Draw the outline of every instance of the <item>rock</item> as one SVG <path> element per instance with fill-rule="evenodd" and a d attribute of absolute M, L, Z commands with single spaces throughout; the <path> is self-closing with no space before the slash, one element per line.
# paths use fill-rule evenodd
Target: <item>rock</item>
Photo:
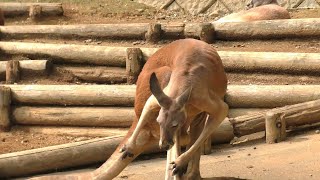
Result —
<path fill-rule="evenodd" d="M 90 43 L 94 40 L 90 39 L 88 39 L 83 42 L 85 43 Z"/>
<path fill-rule="evenodd" d="M 145 9 L 137 9 L 138 12 L 141 13 L 145 11 Z"/>
<path fill-rule="evenodd" d="M 250 166 L 248 166 L 246 167 L 250 169 L 254 167 L 252 165 L 248 165 Z"/>
<path fill-rule="evenodd" d="M 2 138 L 1 141 L 4 142 L 7 140 L 4 138 Z"/>
<path fill-rule="evenodd" d="M 141 43 L 140 41 L 136 41 L 132 43 L 133 45 L 137 45 Z"/>
<path fill-rule="evenodd" d="M 30 141 L 26 140 L 23 140 L 22 139 L 21 144 L 28 143 Z"/>
<path fill-rule="evenodd" d="M 318 134 L 320 133 L 320 130 L 316 130 L 315 133 Z"/>

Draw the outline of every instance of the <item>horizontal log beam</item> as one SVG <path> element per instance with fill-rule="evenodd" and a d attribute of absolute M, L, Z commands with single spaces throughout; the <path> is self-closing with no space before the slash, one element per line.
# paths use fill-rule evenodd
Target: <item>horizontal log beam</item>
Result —
<path fill-rule="evenodd" d="M 13 103 L 18 104 L 26 104 L 49 105 L 64 105 L 97 106 L 133 106 L 134 99 L 135 93 L 135 85 L 4 85 L 11 88 L 12 92 L 12 99 Z"/>
<path fill-rule="evenodd" d="M 0 48 L 4 53 L 11 54 L 21 54 L 35 58 L 47 58 L 52 59 L 56 62 L 90 64 L 112 66 L 117 66 L 126 67 L 126 55 L 127 47 L 90 46 L 84 45 L 49 44 L 33 43 L 9 42 L 0 42 Z M 218 51 L 219 54 L 227 71 L 263 71 L 263 70 L 275 72 L 289 72 L 294 73 L 298 72 L 319 73 L 320 65 L 320 53 L 305 53 L 263 52 L 242 52 L 222 51 Z M 142 52 L 143 61 L 147 61 L 150 56 L 156 52 L 159 48 L 140 48 Z"/>
<path fill-rule="evenodd" d="M 17 125 L 19 126 L 13 126 L 11 130 L 15 132 L 23 132 L 37 134 L 60 135 L 72 136 L 77 137 L 101 137 L 120 136 L 125 136 L 128 130 L 128 128 L 107 128 L 87 127 L 73 127 L 53 126 L 24 126 Z"/>
<path fill-rule="evenodd" d="M 79 37 L 97 37 L 101 38 L 124 39 L 144 39 L 148 29 L 149 25 L 148 23 L 136 23 L 134 24 L 116 24 L 118 25 L 110 24 L 89 24 L 67 25 L 36 25 L 14 26 L 4 26 L 0 28 L 1 36 L 4 37 L 25 38 L 54 37 L 68 38 Z"/>
<path fill-rule="evenodd" d="M 135 116 L 134 111 L 132 107 L 41 107 L 25 106 L 20 107 L 13 107 L 12 112 L 12 116 L 13 120 L 16 124 L 27 125 L 43 125 L 66 126 L 79 126 L 102 127 L 130 127 Z"/>
<path fill-rule="evenodd" d="M 116 66 L 125 67 L 126 59 L 126 48 L 120 47 L 93 46 L 89 45 L 82 45 L 60 44 L 54 44 L 32 43 L 27 43 L 5 42 L 0 42 L 0 50 L 5 53 L 10 54 L 16 54 L 28 56 L 33 59 L 41 57 L 47 59 L 51 59 L 55 62 L 72 63 L 81 63 L 93 65 L 101 65 Z"/>
<path fill-rule="evenodd" d="M 12 99 L 13 103 L 18 104 L 57 105 L 71 105 L 92 106 L 90 105 L 98 106 L 102 105 L 113 106 L 133 106 L 136 85 L 52 85 L 3 85 L 10 87 L 12 92 Z M 320 85 L 229 85 L 225 99 L 225 100 L 231 108 L 271 108 L 284 106 L 319 99 L 320 97 L 320 90 L 319 92 Z"/>
<path fill-rule="evenodd" d="M 226 23 L 220 22 L 214 22 L 213 24 L 215 31 L 215 38 L 220 40 L 253 39 L 259 39 L 282 38 L 291 38 L 320 37 L 320 18 L 304 18 L 302 19 L 292 19 L 272 20 L 268 20 L 249 22 L 230 22 Z"/>
<path fill-rule="evenodd" d="M 30 8 L 33 6 L 40 6 L 41 8 L 41 15 L 48 16 L 59 16 L 63 15 L 63 8 L 61 3 L 0 3 L 0 9 L 2 9 L 3 10 L 6 17 L 12 17 L 24 15 L 29 15 Z"/>
<path fill-rule="evenodd" d="M 272 108 L 295 104 L 318 99 L 320 98 L 320 90 L 319 92 L 320 85 L 228 85 L 227 95 L 225 96 L 225 100 L 231 108 Z"/>
<path fill-rule="evenodd" d="M 113 137 L 109 137 L 90 140 L 66 144 L 30 150 L 13 153 L 5 154 L 0 155 L 0 165 L 1 169 L 0 177 L 4 178 L 15 177 L 49 171 L 51 170 L 67 168 L 73 167 L 105 161 L 113 152 L 121 141 L 124 136 L 115 136 Z"/>
<path fill-rule="evenodd" d="M 71 74 L 79 79 L 85 81 L 85 82 L 106 83 L 115 84 L 126 83 L 127 81 L 128 76 L 125 68 L 112 67 L 96 66 L 95 67 L 91 66 L 71 66 L 58 65 L 55 67 L 59 70 L 62 70 L 62 72 L 67 72 Z"/>

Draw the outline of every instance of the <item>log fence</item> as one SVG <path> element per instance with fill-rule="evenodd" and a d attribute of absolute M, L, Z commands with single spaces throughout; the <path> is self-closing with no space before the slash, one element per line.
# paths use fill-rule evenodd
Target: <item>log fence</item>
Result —
<path fill-rule="evenodd" d="M 0 36 L 4 38 L 8 38 L 12 37 L 17 38 L 35 38 L 48 37 L 72 38 L 76 37 L 118 39 L 136 39 L 145 40 L 151 43 L 155 43 L 163 39 L 196 38 L 210 43 L 219 40 L 260 39 L 289 38 L 297 38 L 320 37 L 320 18 L 307 18 L 305 19 L 292 19 L 270 20 L 266 20 L 250 22 L 243 22 L 239 23 L 235 22 L 192 23 L 166 23 L 162 24 L 146 23 L 122 24 L 91 24 L 69 25 L 45 25 L 13 26 L 6 26 L 0 27 Z M 37 15 L 30 15 L 33 17 Z"/>

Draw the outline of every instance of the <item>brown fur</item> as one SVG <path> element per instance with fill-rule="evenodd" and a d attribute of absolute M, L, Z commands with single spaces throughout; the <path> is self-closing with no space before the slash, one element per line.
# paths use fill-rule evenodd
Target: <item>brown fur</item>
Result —
<path fill-rule="evenodd" d="M 270 5 L 265 5 L 257 7 L 252 8 L 248 10 L 237 12 L 239 13 L 233 13 L 231 14 L 221 18 L 222 19 L 217 20 L 217 22 L 246 22 L 262 20 L 266 20 L 283 19 L 290 19 L 290 15 L 288 11 L 284 8 L 280 6 L 273 4 L 268 4 Z"/>
<path fill-rule="evenodd" d="M 156 121 L 157 113 L 149 118 L 146 123 L 142 128 L 138 136 L 136 145 L 130 152 L 133 157 L 126 155 L 123 159 L 123 154 L 119 153 L 120 147 L 127 143 L 129 138 L 136 129 L 138 121 L 146 102 L 150 97 L 151 93 L 149 89 L 149 80 L 152 73 L 155 72 L 158 78 L 162 88 L 166 87 L 173 77 L 172 72 L 174 71 L 177 75 L 177 70 L 185 66 L 194 69 L 193 67 L 200 68 L 199 71 L 202 67 L 214 67 L 210 70 L 213 74 L 207 76 L 203 74 L 202 77 L 194 77 L 196 82 L 198 78 L 203 82 L 208 80 L 210 88 L 214 88 L 218 99 L 222 99 L 226 92 L 227 82 L 226 76 L 220 59 L 216 51 L 209 45 L 201 41 L 190 39 L 185 39 L 176 41 L 162 48 L 149 58 L 138 78 L 135 102 L 135 109 L 136 117 L 126 137 L 109 160 L 94 173 L 98 179 L 110 179 L 116 176 L 136 157 L 142 152 L 146 151 L 149 149 L 155 149 L 159 140 L 159 125 Z M 169 94 L 172 96 L 176 96 L 182 92 L 186 87 L 183 85 L 184 81 L 180 79 L 174 83 L 183 83 L 177 86 L 177 90 L 178 94 Z M 190 98 L 195 102 L 195 99 L 202 97 L 196 93 L 198 93 L 197 87 L 194 87 L 193 94 Z M 202 58 L 208 58 L 208 59 L 204 64 L 196 62 Z M 158 113 L 160 108 L 157 103 L 156 107 L 151 107 Z M 199 177 L 199 169 L 196 169 L 194 173 L 198 173 Z M 200 103 L 203 101 L 200 100 L 195 103 Z M 189 61 L 193 64 L 184 63 Z M 207 72 L 207 69 L 205 68 L 203 72 Z M 192 110 L 188 110 L 188 112 L 193 112 Z M 190 59 L 187 61 L 183 60 L 185 59 Z M 178 74 L 183 73 L 184 72 L 178 72 Z M 196 107 L 188 107 L 192 109 Z"/>
<path fill-rule="evenodd" d="M 0 8 L 0 26 L 3 26 L 5 22 L 4 21 L 4 14 L 2 10 Z"/>

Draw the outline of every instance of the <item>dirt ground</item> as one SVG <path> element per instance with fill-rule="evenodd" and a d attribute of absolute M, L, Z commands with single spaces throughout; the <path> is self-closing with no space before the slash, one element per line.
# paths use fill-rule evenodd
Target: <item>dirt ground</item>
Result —
<path fill-rule="evenodd" d="M 262 144 L 256 150 L 252 150 L 251 146 L 241 148 L 237 147 L 231 147 L 224 150 L 216 148 L 215 152 L 220 151 L 219 155 L 213 154 L 204 158 L 204 170 L 208 167 L 208 171 L 204 172 L 204 177 L 209 177 L 224 176 L 226 173 L 233 177 L 256 179 L 269 179 L 266 177 L 275 177 L 275 179 L 280 179 L 285 176 L 284 172 L 290 172 L 300 165 L 306 165 L 308 160 L 310 160 L 310 164 L 304 168 L 309 176 L 300 176 L 298 172 L 303 169 L 295 170 L 290 176 L 294 179 L 303 179 L 307 178 L 319 179 L 319 171 L 314 169 L 316 161 L 312 157 L 313 153 L 318 153 L 320 149 L 319 142 L 319 135 L 307 135 L 297 139 L 276 145 L 269 146 Z M 73 0 L 63 1 L 65 13 L 63 17 L 49 18 L 45 18 L 37 22 L 32 22 L 25 17 L 13 18 L 8 18 L 5 25 L 49 24 L 68 24 L 123 23 L 150 22 L 164 22 L 168 23 L 179 22 L 206 22 L 214 20 L 211 16 L 194 16 L 180 12 L 161 11 L 157 11 L 153 8 L 127 0 L 107 0 L 109 1 L 85 0 L 80 4 Z M 245 41 L 219 41 L 212 44 L 217 50 L 249 51 L 291 52 L 320 53 L 320 38 L 313 39 L 289 39 Z M 25 132 L 14 132 L 4 133 L 0 132 L 0 154 L 30 149 L 43 147 L 88 139 L 87 137 L 59 136 L 54 135 L 32 134 Z M 287 74 L 249 73 L 242 72 L 240 73 L 228 73 L 229 84 L 320 84 L 320 77 L 316 75 L 302 74 L 303 75 Z M 2 39 L 2 41 L 11 41 L 53 43 L 88 44 L 94 45 L 117 46 L 160 47 L 171 41 L 161 41 L 158 45 L 149 44 L 143 41 L 125 40 L 114 40 L 94 39 L 89 43 L 84 39 L 42 39 Z M 157 170 L 162 169 L 164 163 L 164 159 L 157 159 L 144 162 L 137 162 L 121 174 L 123 180 L 129 177 L 133 179 L 149 178 L 151 175 L 157 179 L 163 179 L 163 172 Z M 75 78 L 56 69 L 52 76 L 35 80 L 33 76 L 23 80 L 18 84 L 77 84 L 82 82 Z M 290 12 L 292 18 L 320 18 L 320 10 L 305 9 Z M 274 167 L 269 167 L 271 160 L 278 161 L 280 166 Z M 307 159 L 302 159 L 301 153 L 307 153 Z M 131 171 L 136 171 L 139 167 L 139 174 L 132 174 Z M 209 165 L 214 163 L 214 169 L 209 169 Z M 284 159 L 290 157 L 295 157 L 292 161 Z M 9 58 L 15 59 L 24 58 L 18 56 Z M 261 161 L 266 162 L 266 167 L 263 167 Z M 231 154 L 231 158 L 227 159 L 224 157 Z M 305 149 L 308 146 L 312 146 L 306 152 Z M 248 159 L 248 151 L 252 154 Z M 233 156 L 235 153 L 238 157 Z"/>

